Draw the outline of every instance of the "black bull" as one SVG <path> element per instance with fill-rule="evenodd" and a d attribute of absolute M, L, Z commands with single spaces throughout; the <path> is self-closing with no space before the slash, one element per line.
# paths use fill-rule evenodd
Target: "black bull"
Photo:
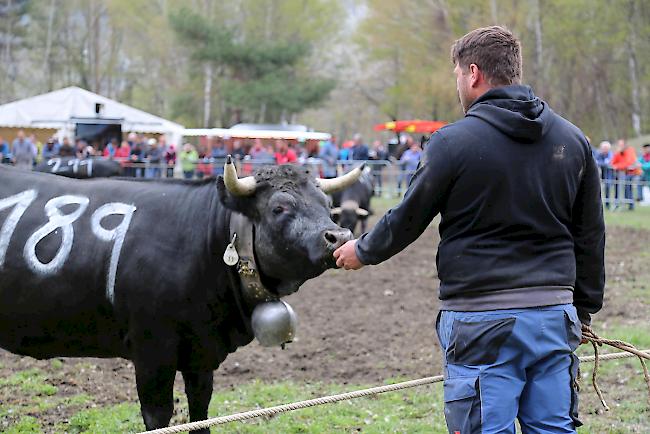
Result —
<path fill-rule="evenodd" d="M 39 172 L 50 173 L 72 178 L 82 179 L 120 176 L 122 173 L 122 166 L 117 162 L 109 159 L 97 158 L 80 159 L 73 157 L 53 157 L 38 164 L 33 170 Z"/>
<path fill-rule="evenodd" d="M 349 187 L 343 191 L 332 195 L 333 201 L 333 207 L 331 211 L 333 219 L 342 227 L 348 229 L 354 233 L 356 230 L 357 223 L 361 223 L 361 233 L 365 232 L 367 227 L 367 218 L 370 213 L 370 203 L 374 188 L 372 172 L 370 168 L 366 168 L 359 179 Z"/>
<path fill-rule="evenodd" d="M 255 194 L 245 197 L 232 195 L 221 177 L 215 180 L 147 182 L 108 179 L 80 181 L 0 167 L 0 348 L 39 359 L 64 356 L 120 357 L 133 361 L 143 418 L 148 429 L 167 426 L 173 411 L 172 387 L 177 370 L 184 376 L 191 421 L 205 419 L 212 391 L 213 372 L 231 352 L 253 340 L 249 317 L 253 308 L 242 302 L 237 272 L 223 263 L 221 258 L 229 240 L 229 219 L 234 211 L 248 216 L 255 228 L 255 252 L 264 285 L 281 297 L 297 290 L 303 282 L 334 266 L 332 251 L 352 237 L 330 220 L 327 197 L 306 170 L 292 166 L 266 167 L 256 174 Z"/>

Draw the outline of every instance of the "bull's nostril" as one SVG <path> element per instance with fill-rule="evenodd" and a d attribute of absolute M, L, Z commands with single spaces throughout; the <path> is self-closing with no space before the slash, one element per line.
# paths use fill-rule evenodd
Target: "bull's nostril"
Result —
<path fill-rule="evenodd" d="M 328 231 L 326 231 L 324 235 L 325 239 L 331 244 L 336 244 L 338 240 L 338 239 L 335 233 Z"/>

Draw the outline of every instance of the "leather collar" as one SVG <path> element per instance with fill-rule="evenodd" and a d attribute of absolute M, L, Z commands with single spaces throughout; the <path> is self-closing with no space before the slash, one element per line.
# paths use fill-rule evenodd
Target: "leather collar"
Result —
<path fill-rule="evenodd" d="M 271 292 L 262 284 L 257 265 L 255 261 L 254 248 L 254 226 L 248 218 L 239 213 L 233 212 L 230 218 L 230 237 L 231 243 L 228 248 L 234 247 L 239 257 L 238 261 L 235 266 L 240 279 L 240 287 L 245 300 L 248 305 L 253 306 L 259 303 L 277 300 L 279 297 Z"/>

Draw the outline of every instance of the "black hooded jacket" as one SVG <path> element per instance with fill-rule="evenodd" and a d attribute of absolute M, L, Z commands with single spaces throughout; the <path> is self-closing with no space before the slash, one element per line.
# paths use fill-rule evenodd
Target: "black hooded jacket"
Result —
<path fill-rule="evenodd" d="M 439 228 L 441 239 L 436 260 L 440 282 L 439 295 L 443 310 L 484 310 L 539 306 L 573 302 L 583 322 L 589 323 L 590 315 L 601 309 L 605 282 L 604 261 L 605 232 L 597 168 L 584 134 L 575 126 L 555 113 L 526 86 L 513 85 L 491 89 L 475 101 L 464 118 L 439 130 L 433 134 L 423 153 L 423 159 L 402 202 L 387 213 L 370 232 L 361 236 L 356 245 L 357 256 L 365 264 L 377 264 L 398 253 L 417 238 L 437 214 L 442 214 Z"/>

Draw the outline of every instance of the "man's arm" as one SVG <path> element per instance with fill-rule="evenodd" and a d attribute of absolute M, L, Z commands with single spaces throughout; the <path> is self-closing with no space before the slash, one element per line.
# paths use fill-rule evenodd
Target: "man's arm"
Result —
<path fill-rule="evenodd" d="M 419 237 L 438 212 L 446 197 L 451 185 L 455 171 L 456 162 L 450 155 L 449 145 L 441 132 L 433 134 L 424 152 L 424 160 L 414 175 L 402 202 L 387 212 L 373 228 L 370 232 L 362 235 L 356 243 L 355 249 L 358 259 L 364 264 L 377 264 L 386 260 L 399 252 Z"/>
<path fill-rule="evenodd" d="M 592 315 L 601 309 L 603 301 L 605 280 L 604 254 L 605 242 L 605 228 L 600 191 L 600 182 L 597 169 L 592 158 L 587 158 L 585 169 L 574 205 L 571 231 L 574 239 L 574 250 L 576 262 L 576 278 L 574 294 L 574 303 L 581 321 L 584 325 L 590 325 Z"/>

